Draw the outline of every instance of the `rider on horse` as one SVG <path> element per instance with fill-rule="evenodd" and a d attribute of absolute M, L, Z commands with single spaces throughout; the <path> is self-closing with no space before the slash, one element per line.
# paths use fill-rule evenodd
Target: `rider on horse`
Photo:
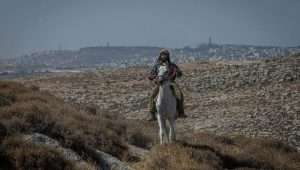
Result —
<path fill-rule="evenodd" d="M 159 87 L 156 80 L 157 79 L 158 69 L 161 64 L 167 64 L 169 68 L 169 77 L 171 81 L 171 88 L 173 93 L 176 98 L 177 103 L 176 107 L 178 112 L 178 117 L 182 117 L 183 118 L 187 117 L 184 112 L 183 101 L 184 101 L 183 94 L 178 85 L 175 81 L 176 77 L 181 77 L 182 73 L 178 66 L 170 61 L 170 54 L 168 50 L 166 49 L 162 49 L 157 60 L 150 73 L 149 80 L 153 81 L 154 80 L 156 85 L 155 86 L 152 94 L 150 97 L 150 111 L 151 117 L 148 121 L 152 121 L 156 120 L 155 114 L 156 112 L 155 102 L 155 98 L 157 97 L 159 91 Z"/>

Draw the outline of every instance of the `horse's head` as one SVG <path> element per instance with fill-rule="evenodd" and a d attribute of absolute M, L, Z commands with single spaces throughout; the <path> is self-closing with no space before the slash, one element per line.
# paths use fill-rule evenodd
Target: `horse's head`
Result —
<path fill-rule="evenodd" d="M 158 73 L 158 80 L 159 84 L 163 84 L 163 82 L 169 80 L 169 76 L 168 75 L 169 70 L 168 65 L 164 64 L 162 64 L 159 66 Z"/>

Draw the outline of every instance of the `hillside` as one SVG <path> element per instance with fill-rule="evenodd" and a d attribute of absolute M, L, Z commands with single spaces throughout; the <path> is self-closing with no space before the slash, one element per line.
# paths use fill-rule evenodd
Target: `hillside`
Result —
<path fill-rule="evenodd" d="M 184 73 L 184 77 L 178 81 L 185 93 L 186 111 L 189 117 L 177 120 L 178 144 L 157 146 L 157 124 L 145 121 L 147 114 L 147 103 L 151 85 L 145 78 L 149 68 L 145 67 L 134 67 L 125 69 L 109 70 L 100 70 L 96 72 L 74 73 L 62 73 L 50 74 L 42 76 L 15 80 L 25 85 L 14 82 L 0 82 L 1 140 L 1 152 L 0 159 L 3 169 L 20 169 L 24 166 L 34 169 L 39 166 L 46 168 L 49 163 L 61 160 L 58 165 L 50 169 L 73 169 L 83 166 L 87 169 L 91 169 L 102 166 L 103 161 L 99 161 L 97 154 L 101 151 L 109 157 L 115 160 L 122 160 L 116 165 L 123 165 L 130 169 L 266 169 L 300 169 L 299 141 L 300 83 L 300 55 L 286 57 L 269 60 L 217 62 L 202 62 L 180 65 Z M 67 157 L 60 151 L 69 150 L 79 158 L 74 160 Z M 44 144 L 35 142 L 35 138 L 52 141 Z M 55 148 L 48 144 L 55 143 Z M 25 158 L 30 158 L 28 163 Z"/>
<path fill-rule="evenodd" d="M 247 136 L 260 137 L 270 137 L 286 142 L 295 147 L 299 147 L 300 138 L 299 129 L 300 98 L 299 93 L 300 87 L 299 83 L 300 71 L 300 63 L 299 56 L 294 56 L 286 57 L 269 60 L 259 60 L 248 62 L 233 61 L 227 62 L 201 62 L 181 65 L 184 74 L 183 78 L 178 81 L 184 92 L 186 109 L 189 118 L 184 120 L 178 120 L 177 126 L 180 132 L 201 131 L 203 130 L 219 134 L 242 134 Z M 48 76 L 23 80 L 19 80 L 31 84 L 39 85 L 41 89 L 48 91 L 62 98 L 66 101 L 96 106 L 101 112 L 118 114 L 130 120 L 133 119 L 144 120 L 148 114 L 148 97 L 151 91 L 151 83 L 146 79 L 149 68 L 143 67 L 134 67 L 126 69 L 118 69 L 110 72 L 103 70 L 103 71 L 74 74 L 65 73 L 48 75 Z"/>

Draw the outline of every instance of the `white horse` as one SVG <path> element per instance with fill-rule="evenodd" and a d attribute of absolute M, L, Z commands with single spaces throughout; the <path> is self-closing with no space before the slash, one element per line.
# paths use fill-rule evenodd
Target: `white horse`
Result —
<path fill-rule="evenodd" d="M 171 143 L 175 141 L 175 130 L 176 110 L 176 99 L 171 90 L 170 85 L 170 80 L 168 74 L 168 66 L 166 65 L 161 65 L 159 68 L 158 75 L 159 87 L 159 91 L 158 96 L 156 102 L 157 114 L 157 118 L 159 126 L 160 145 L 164 143 L 164 136 L 166 135 L 168 144 L 169 143 Z M 167 121 L 169 125 L 167 130 Z"/>

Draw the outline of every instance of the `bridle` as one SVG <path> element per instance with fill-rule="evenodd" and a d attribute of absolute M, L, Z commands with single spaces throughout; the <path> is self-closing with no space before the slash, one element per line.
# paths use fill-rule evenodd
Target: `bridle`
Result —
<path fill-rule="evenodd" d="M 159 71 L 157 80 L 160 85 L 161 85 L 165 82 L 169 80 L 168 70 L 169 72 L 168 67 L 168 65 L 160 65 L 159 67 Z M 165 67 L 164 71 L 162 74 L 161 71 L 162 68 L 160 67 Z"/>

